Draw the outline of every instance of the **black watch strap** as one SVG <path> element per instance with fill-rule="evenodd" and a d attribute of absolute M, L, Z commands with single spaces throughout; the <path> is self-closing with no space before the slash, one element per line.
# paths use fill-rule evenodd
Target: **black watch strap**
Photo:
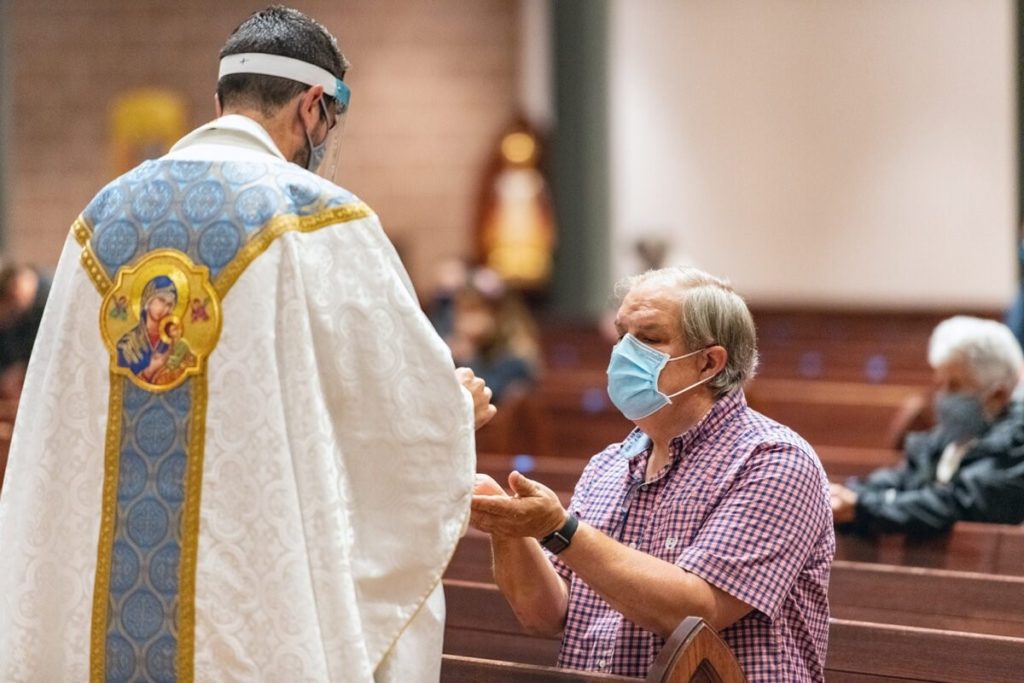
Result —
<path fill-rule="evenodd" d="M 579 522 L 578 518 L 574 515 L 569 513 L 565 524 L 559 529 L 540 540 L 541 545 L 550 552 L 556 555 L 560 553 L 569 547 L 573 536 L 577 529 Z"/>

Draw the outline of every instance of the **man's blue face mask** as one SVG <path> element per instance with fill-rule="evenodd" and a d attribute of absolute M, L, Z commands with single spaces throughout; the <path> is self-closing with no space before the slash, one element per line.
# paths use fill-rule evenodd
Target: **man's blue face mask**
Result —
<path fill-rule="evenodd" d="M 607 372 L 609 397 L 613 403 L 627 419 L 635 421 L 649 416 L 671 403 L 671 399 L 711 380 L 713 375 L 669 395 L 662 393 L 657 386 L 662 369 L 669 362 L 683 359 L 696 355 L 706 349 L 701 349 L 676 357 L 672 357 L 639 341 L 632 334 L 626 334 L 613 349 Z"/>

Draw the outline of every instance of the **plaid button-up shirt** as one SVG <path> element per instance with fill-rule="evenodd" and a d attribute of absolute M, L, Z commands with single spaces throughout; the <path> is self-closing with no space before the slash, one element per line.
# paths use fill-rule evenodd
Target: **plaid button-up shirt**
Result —
<path fill-rule="evenodd" d="M 672 441 L 672 460 L 650 481 L 643 481 L 652 444 L 639 429 L 593 458 L 578 481 L 570 508 L 579 518 L 622 543 L 676 565 L 750 605 L 754 610 L 721 633 L 751 682 L 823 681 L 828 631 L 827 586 L 835 545 L 827 478 L 812 448 L 795 432 L 748 408 L 742 390 L 719 399 L 700 423 Z M 605 602 L 556 557 L 550 557 L 556 569 L 570 583 L 569 610 L 558 664 L 563 667 L 645 677 L 665 640 L 627 620 Z"/>

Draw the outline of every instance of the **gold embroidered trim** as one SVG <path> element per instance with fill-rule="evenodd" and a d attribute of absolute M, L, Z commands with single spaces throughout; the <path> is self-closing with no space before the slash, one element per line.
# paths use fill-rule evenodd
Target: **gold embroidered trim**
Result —
<path fill-rule="evenodd" d="M 80 259 L 83 266 L 101 295 L 106 295 L 113 285 L 112 281 L 98 261 L 92 248 L 91 241 L 92 229 L 83 217 L 79 216 L 71 226 L 71 231 L 76 240 L 83 248 Z"/>
<path fill-rule="evenodd" d="M 108 420 L 105 443 L 104 480 L 102 495 L 102 509 L 93 602 L 90 677 L 91 683 L 106 683 L 105 662 L 107 622 L 109 607 L 109 587 L 116 519 L 123 404 L 124 379 L 111 373 L 108 409 Z"/>
<path fill-rule="evenodd" d="M 179 568 L 178 619 L 178 644 L 176 668 L 177 680 L 182 683 L 190 683 L 194 676 L 195 621 L 195 588 L 199 531 L 201 493 L 205 443 L 205 422 L 208 396 L 205 372 L 192 380 L 191 420 L 188 453 L 188 469 L 185 485 L 185 497 L 182 520 L 182 534 L 181 559 Z"/>
<path fill-rule="evenodd" d="M 364 202 L 354 202 L 305 216 L 298 216 L 291 214 L 276 216 L 243 247 L 231 262 L 223 268 L 213 283 L 215 289 L 222 300 L 233 285 L 249 265 L 269 247 L 280 236 L 289 231 L 311 232 L 333 224 L 338 224 L 360 219 L 372 215 L 373 211 Z"/>
<path fill-rule="evenodd" d="M 80 246 L 85 246 L 91 237 L 92 232 L 91 228 L 83 217 L 79 216 L 74 222 L 71 227 L 72 232 Z"/>

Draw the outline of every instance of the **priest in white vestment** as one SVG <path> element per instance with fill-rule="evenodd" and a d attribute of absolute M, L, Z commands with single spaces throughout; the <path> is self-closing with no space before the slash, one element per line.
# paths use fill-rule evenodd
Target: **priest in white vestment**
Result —
<path fill-rule="evenodd" d="M 328 134 L 348 105 L 347 64 L 324 27 L 292 9 L 272 8 L 249 17 L 222 49 L 217 119 L 183 138 L 166 157 L 144 163 L 104 188 L 78 218 L 64 247 L 26 380 L 0 506 L 0 681 L 437 681 L 445 610 L 439 581 L 467 522 L 474 466 L 474 426 L 494 412 L 479 380 L 457 380 L 449 352 L 423 315 L 405 272 L 373 211 L 350 193 L 310 172 L 324 154 Z"/>

